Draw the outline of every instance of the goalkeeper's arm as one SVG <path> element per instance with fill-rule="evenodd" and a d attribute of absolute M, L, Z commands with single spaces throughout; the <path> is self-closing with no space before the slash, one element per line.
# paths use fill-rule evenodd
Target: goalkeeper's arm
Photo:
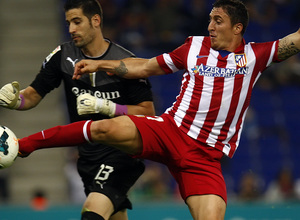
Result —
<path fill-rule="evenodd" d="M 100 98 L 97 98 L 88 93 L 86 93 L 77 97 L 77 111 L 79 115 L 93 114 L 98 113 L 112 117 L 123 115 L 154 115 L 155 113 L 153 103 L 152 101 L 145 101 L 140 103 L 136 105 L 123 105 L 117 104 L 109 100 Z"/>
<path fill-rule="evenodd" d="M 0 106 L 11 109 L 22 110 L 26 110 L 34 107 L 41 101 L 42 97 L 38 94 L 34 88 L 30 87 L 30 86 L 25 89 L 20 91 L 20 87 L 18 82 L 14 80 L 14 82 L 4 85 L 0 90 Z"/>

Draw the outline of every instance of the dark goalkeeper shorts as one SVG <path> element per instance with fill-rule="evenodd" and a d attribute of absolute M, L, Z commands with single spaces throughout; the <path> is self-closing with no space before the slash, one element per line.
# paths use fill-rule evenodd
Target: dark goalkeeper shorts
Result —
<path fill-rule="evenodd" d="M 102 160 L 97 162 L 97 163 L 89 161 L 84 158 L 78 158 L 77 168 L 80 175 L 84 184 L 85 192 L 87 196 L 91 192 L 98 192 L 105 195 L 110 199 L 114 206 L 114 213 L 124 209 L 132 209 L 132 205 L 128 198 L 127 194 L 129 190 L 143 173 L 145 169 L 144 163 L 139 159 L 135 159 L 126 154 L 121 152 L 117 152 L 105 156 Z"/>

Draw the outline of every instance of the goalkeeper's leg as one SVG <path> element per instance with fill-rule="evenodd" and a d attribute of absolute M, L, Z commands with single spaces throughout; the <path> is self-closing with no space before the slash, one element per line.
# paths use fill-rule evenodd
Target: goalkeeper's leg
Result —
<path fill-rule="evenodd" d="M 86 210 L 87 211 L 83 211 L 81 216 L 81 220 L 104 220 L 104 218 L 100 215 L 94 212 Z"/>

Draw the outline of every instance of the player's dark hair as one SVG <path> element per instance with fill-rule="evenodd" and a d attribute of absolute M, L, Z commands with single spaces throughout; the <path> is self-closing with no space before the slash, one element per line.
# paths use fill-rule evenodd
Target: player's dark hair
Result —
<path fill-rule="evenodd" d="M 214 8 L 221 8 L 227 13 L 230 18 L 232 25 L 234 25 L 240 23 L 243 25 L 242 35 L 244 34 L 248 25 L 249 21 L 249 16 L 248 11 L 244 3 L 239 0 L 217 0 L 213 5 Z"/>
<path fill-rule="evenodd" d="M 65 13 L 66 12 L 72 9 L 74 9 L 81 8 L 84 15 L 90 20 L 96 14 L 98 14 L 100 16 L 101 20 L 101 28 L 103 25 L 103 13 L 102 8 L 98 0 L 66 0 L 64 6 Z"/>

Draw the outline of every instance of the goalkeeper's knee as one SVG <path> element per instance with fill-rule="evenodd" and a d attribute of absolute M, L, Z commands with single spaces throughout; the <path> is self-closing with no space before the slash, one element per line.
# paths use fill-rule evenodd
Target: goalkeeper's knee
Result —
<path fill-rule="evenodd" d="M 81 214 L 81 220 L 105 220 L 102 216 L 94 212 L 87 210 L 89 209 L 84 209 Z"/>

